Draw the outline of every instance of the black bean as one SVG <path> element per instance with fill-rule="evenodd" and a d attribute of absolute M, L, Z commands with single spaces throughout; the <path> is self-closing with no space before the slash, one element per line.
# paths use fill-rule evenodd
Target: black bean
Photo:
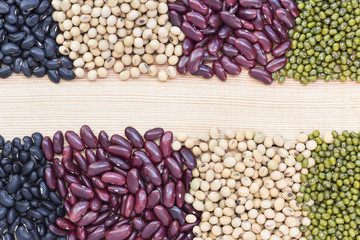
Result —
<path fill-rule="evenodd" d="M 13 57 L 11 56 L 4 56 L 2 60 L 3 64 L 9 65 L 13 63 Z"/>
<path fill-rule="evenodd" d="M 14 33 L 18 31 L 18 27 L 12 24 L 5 22 L 4 25 L 5 30 L 6 30 L 11 33 Z"/>
<path fill-rule="evenodd" d="M 32 171 L 28 176 L 28 180 L 32 183 L 34 183 L 38 180 L 38 176 L 36 170 Z"/>
<path fill-rule="evenodd" d="M 11 151 L 12 145 L 10 141 L 6 141 L 6 142 L 3 147 L 2 152 L 2 156 L 4 157 L 8 157 L 10 155 Z"/>
<path fill-rule="evenodd" d="M 13 200 L 5 190 L 0 190 L 0 204 L 6 207 L 10 207 L 14 206 L 15 201 Z"/>
<path fill-rule="evenodd" d="M 21 217 L 19 216 L 17 217 L 16 217 L 14 221 L 9 225 L 8 230 L 9 233 L 14 233 L 16 228 L 19 224 L 21 220 Z"/>
<path fill-rule="evenodd" d="M 41 237 L 37 229 L 35 229 L 37 228 L 33 229 L 29 232 L 32 234 L 33 238 L 33 240 L 41 240 Z"/>
<path fill-rule="evenodd" d="M 58 25 L 57 23 L 53 23 L 51 27 L 50 26 L 49 34 L 50 38 L 55 39 L 58 33 Z"/>
<path fill-rule="evenodd" d="M 15 159 L 13 160 L 17 161 L 19 157 L 19 149 L 15 147 L 13 147 L 11 151 L 11 155 L 12 159 Z"/>
<path fill-rule="evenodd" d="M 35 38 L 39 41 L 43 42 L 45 39 L 46 34 L 44 30 L 40 29 L 37 29 L 34 33 L 34 29 L 33 31 Z"/>
<path fill-rule="evenodd" d="M 44 18 L 43 19 L 41 28 L 45 33 L 49 33 L 48 32 L 51 26 L 52 22 L 52 16 L 48 16 Z"/>
<path fill-rule="evenodd" d="M 22 174 L 25 175 L 29 174 L 32 170 L 33 172 L 34 167 L 35 169 L 36 163 L 33 161 L 28 161 L 27 163 L 23 165 L 22 170 Z"/>
<path fill-rule="evenodd" d="M 47 199 L 49 197 L 50 191 L 45 182 L 46 181 L 42 181 L 39 186 L 41 195 L 43 199 Z"/>
<path fill-rule="evenodd" d="M 36 59 L 31 56 L 30 55 L 27 59 L 28 64 L 31 69 L 35 68 L 39 66 L 39 64 Z M 31 55 L 31 52 L 30 53 Z"/>
<path fill-rule="evenodd" d="M 41 202 L 37 199 L 34 199 L 30 201 L 31 207 L 35 208 L 40 206 Z"/>
<path fill-rule="evenodd" d="M 15 203 L 15 207 L 18 212 L 26 212 L 30 207 L 30 202 L 26 201 L 18 201 Z"/>
<path fill-rule="evenodd" d="M 0 135 L 0 147 L 3 147 L 5 143 L 5 141 L 3 137 L 3 136 Z"/>
<path fill-rule="evenodd" d="M 21 223 L 26 226 L 26 227 L 28 230 L 32 230 L 34 228 L 34 224 L 32 220 L 31 220 L 26 217 L 22 217 L 21 219 Z"/>
<path fill-rule="evenodd" d="M 25 23 L 28 27 L 32 27 L 39 23 L 39 15 L 35 13 L 36 14 L 30 14 L 26 20 L 25 19 Z"/>
<path fill-rule="evenodd" d="M 2 219 L 1 221 L 0 219 L 0 235 L 1 235 L 7 230 L 8 226 L 6 219 Z"/>
<path fill-rule="evenodd" d="M 15 240 L 15 238 L 13 234 L 8 232 L 6 232 L 3 237 L 4 237 L 4 240 Z"/>
<path fill-rule="evenodd" d="M 7 14 L 10 10 L 10 8 L 8 4 L 2 1 L 0 1 L 0 14 Z"/>
<path fill-rule="evenodd" d="M 60 68 L 60 62 L 57 60 L 49 60 L 51 61 L 47 61 L 46 66 L 47 69 L 52 70 L 56 70 Z"/>
<path fill-rule="evenodd" d="M 27 212 L 27 214 L 31 217 L 35 218 L 36 219 L 41 219 L 43 216 L 40 212 L 34 209 L 29 209 Z"/>
<path fill-rule="evenodd" d="M 54 58 L 56 55 L 56 42 L 51 38 L 46 38 L 44 42 L 44 48 L 45 56 L 48 58 Z M 61 63 L 62 62 L 61 60 L 61 56 L 60 59 Z"/>
<path fill-rule="evenodd" d="M 33 198 L 31 191 L 28 189 L 23 187 L 22 189 L 21 187 L 21 192 L 24 198 L 24 199 L 28 200 L 32 200 Z"/>
<path fill-rule="evenodd" d="M 32 75 L 32 71 L 31 68 L 30 68 L 27 60 L 24 60 L 22 64 L 22 70 L 23 74 L 27 77 L 30 77 Z"/>
<path fill-rule="evenodd" d="M 37 47 L 32 47 L 30 50 L 30 55 L 35 59 L 40 62 L 44 60 L 45 56 L 44 52 L 41 48 Z"/>
<path fill-rule="evenodd" d="M 6 207 L 2 206 L 0 206 L 0 219 L 4 219 L 6 217 L 8 210 Z"/>
<path fill-rule="evenodd" d="M 55 235 L 49 232 L 48 233 L 40 239 L 45 240 L 57 240 L 58 237 Z"/>
<path fill-rule="evenodd" d="M 51 223 L 55 223 L 56 220 L 58 216 L 56 214 L 52 213 L 51 213 L 48 218 Z"/>
<path fill-rule="evenodd" d="M 61 205 L 62 204 L 62 200 L 60 196 L 54 192 L 52 192 L 54 191 L 50 192 L 50 199 L 53 203 L 57 205 Z"/>
<path fill-rule="evenodd" d="M 22 62 L 22 58 L 20 57 L 19 57 L 15 59 L 13 63 L 13 71 L 16 73 L 20 73 L 21 71 Z"/>
<path fill-rule="evenodd" d="M 68 56 L 61 56 L 60 59 L 60 61 L 63 67 L 67 69 L 72 69 L 73 67 L 73 63 L 69 58 Z"/>
<path fill-rule="evenodd" d="M 57 71 L 55 70 L 48 70 L 47 74 L 50 80 L 55 83 L 59 83 L 60 81 L 60 77 Z"/>
<path fill-rule="evenodd" d="M 36 39 L 35 39 L 34 35 L 27 35 L 27 36 L 21 44 L 21 48 L 23 49 L 27 49 L 28 50 L 32 48 L 35 44 Z"/>
<path fill-rule="evenodd" d="M 66 213 L 63 207 L 59 206 L 58 208 L 57 206 L 56 213 L 57 215 L 61 217 L 64 216 L 65 216 Z"/>
<path fill-rule="evenodd" d="M 6 175 L 5 170 L 4 172 L 3 168 L 0 167 L 0 178 L 4 178 Z M 1 190 L 1 186 L 0 188 Z"/>
<path fill-rule="evenodd" d="M 52 213 L 44 207 L 40 206 L 40 207 L 36 209 L 36 212 L 40 213 L 42 216 L 48 216 Z"/>
<path fill-rule="evenodd" d="M 38 133 L 33 133 L 31 137 L 32 137 L 33 141 L 33 145 L 38 146 L 36 147 L 41 147 L 42 142 L 43 138 L 42 134 L 41 134 L 37 132 Z"/>
<path fill-rule="evenodd" d="M 13 167 L 13 169 L 14 173 L 15 173 L 19 174 L 21 171 L 21 165 L 18 163 L 14 163 L 12 167 Z"/>
<path fill-rule="evenodd" d="M 36 13 L 41 14 L 45 12 L 49 7 L 50 5 L 50 1 L 41 1 L 39 5 L 36 9 Z"/>
<path fill-rule="evenodd" d="M 67 80 L 71 80 L 75 78 L 75 73 L 71 70 L 70 70 L 63 68 L 59 68 L 58 71 L 59 74 L 62 79 Z"/>
<path fill-rule="evenodd" d="M 21 193 L 21 190 L 20 189 L 15 193 L 10 196 L 15 200 L 15 204 L 18 200 L 19 201 L 23 200 L 23 197 Z"/>
<path fill-rule="evenodd" d="M 13 70 L 11 66 L 9 65 L 5 65 L 5 66 L 0 68 L 0 77 L 2 78 L 6 78 L 10 76 L 12 74 Z"/>
<path fill-rule="evenodd" d="M 45 236 L 47 232 L 46 226 L 43 224 L 38 224 L 38 232 L 40 235 L 41 236 Z"/>
<path fill-rule="evenodd" d="M 38 166 L 37 173 L 40 178 L 43 178 L 45 174 L 45 166 L 40 166 L 39 168 Z M 42 164 L 41 162 L 40 164 Z"/>
<path fill-rule="evenodd" d="M 32 234 L 31 234 L 26 230 L 24 226 L 20 225 L 16 230 L 15 234 L 17 239 L 26 240 L 32 240 Z"/>
<path fill-rule="evenodd" d="M 40 0 L 21 0 L 20 5 L 20 9 L 23 11 L 29 11 L 38 7 L 40 2 L 38 1 Z"/>
<path fill-rule="evenodd" d="M 7 216 L 7 220 L 8 224 L 11 224 L 15 221 L 16 217 L 16 209 L 14 208 L 10 208 L 8 211 Z"/>
<path fill-rule="evenodd" d="M 25 151 L 29 151 L 30 147 L 35 143 L 33 143 L 33 139 L 31 137 L 27 136 L 26 135 L 23 139 L 24 145 L 24 149 Z"/>
<path fill-rule="evenodd" d="M 26 37 L 26 33 L 24 32 L 18 32 L 14 33 L 8 34 L 8 37 L 9 41 L 16 43 L 22 42 L 25 37 Z"/>
<path fill-rule="evenodd" d="M 5 15 L 5 21 L 11 24 L 16 24 L 18 19 L 17 20 L 17 16 L 15 12 L 17 8 L 15 7 L 17 6 L 12 5 L 9 10 L 9 14 Z"/>

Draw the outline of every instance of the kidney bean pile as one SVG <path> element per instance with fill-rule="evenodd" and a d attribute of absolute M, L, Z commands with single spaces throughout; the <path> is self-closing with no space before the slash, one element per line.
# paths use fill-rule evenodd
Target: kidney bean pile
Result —
<path fill-rule="evenodd" d="M 71 69 L 73 68 L 73 62 L 67 56 L 63 56 L 59 53 L 57 44 L 54 40 L 58 32 L 58 24 L 53 22 L 52 15 L 54 10 L 50 5 L 50 0 L 8 0 L 4 1 L 0 1 L 0 61 L 1 65 L 0 70 L 0 78 L 8 78 L 13 73 L 22 73 L 27 77 L 33 76 L 40 77 L 47 75 L 52 82 L 57 83 L 62 79 L 71 80 L 75 78 L 75 75 Z"/>
<path fill-rule="evenodd" d="M 65 138 L 69 145 L 64 147 L 64 135 L 58 131 L 51 140 L 50 136 L 44 138 L 42 145 L 46 159 L 52 162 L 52 166 L 46 168 L 46 183 L 52 191 L 57 190 L 61 198 L 65 199 L 64 206 L 68 218 L 61 217 L 57 218 L 55 223 L 50 224 L 50 231 L 59 236 L 68 236 L 68 239 L 85 239 L 89 240 L 98 239 L 116 240 L 129 239 L 172 239 L 181 240 L 193 238 L 192 228 L 197 225 L 200 221 L 190 224 L 185 221 L 186 215 L 190 213 L 201 216 L 191 205 L 184 203 L 185 193 L 189 191 L 192 175 L 191 170 L 196 167 L 196 158 L 190 150 L 184 147 L 177 151 L 173 151 L 171 146 L 173 139 L 173 132 L 165 132 L 160 127 L 147 131 L 143 138 L 136 129 L 128 126 L 125 130 L 126 138 L 115 134 L 109 139 L 106 132 L 100 131 L 98 139 L 89 127 L 85 125 L 80 129 L 80 136 L 72 130 L 65 133 Z M 187 167 L 183 172 L 183 166 Z"/>
<path fill-rule="evenodd" d="M 0 157 L 0 236 L 5 240 L 12 240 L 16 238 L 19 240 L 55 240 L 59 238 L 48 230 L 49 225 L 55 222 L 57 218 L 66 215 L 62 204 L 62 200 L 56 192 L 48 188 L 45 182 L 46 166 L 46 160 L 43 152 L 41 148 L 42 135 L 38 133 L 34 133 L 32 137 L 26 136 L 22 139 L 14 137 L 13 141 L 5 141 L 0 135 L 0 146 L 1 150 Z"/>
<path fill-rule="evenodd" d="M 236 75 L 241 73 L 241 67 L 249 68 L 249 75 L 254 78 L 266 84 L 271 84 L 273 80 L 272 74 L 286 65 L 288 59 L 284 56 L 291 46 L 291 42 L 288 38 L 287 29 L 292 29 L 295 25 L 295 19 L 299 14 L 296 3 L 292 0 L 180 0 L 175 3 L 169 3 L 169 17 L 172 24 L 180 27 L 186 36 L 183 42 L 183 51 L 184 55 L 180 58 L 177 68 L 180 74 L 190 73 L 194 75 L 209 78 L 215 75 L 221 80 L 226 81 L 227 74 Z M 272 60 L 268 59 L 269 52 L 274 57 Z"/>

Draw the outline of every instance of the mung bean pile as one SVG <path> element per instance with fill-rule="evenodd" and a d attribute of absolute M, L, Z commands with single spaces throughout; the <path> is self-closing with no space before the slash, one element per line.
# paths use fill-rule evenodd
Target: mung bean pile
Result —
<path fill-rule="evenodd" d="M 286 55 L 290 60 L 280 72 L 280 76 L 285 76 L 299 80 L 303 84 L 316 81 L 318 79 L 323 79 L 326 81 L 334 80 L 345 81 L 350 78 L 351 80 L 360 82 L 360 18 L 360 10 L 358 0 L 344 1 L 321 1 L 299 0 L 296 2 L 301 12 L 299 17 L 296 20 L 296 27 L 289 31 L 289 35 L 292 39 L 292 44 L 291 49 Z"/>

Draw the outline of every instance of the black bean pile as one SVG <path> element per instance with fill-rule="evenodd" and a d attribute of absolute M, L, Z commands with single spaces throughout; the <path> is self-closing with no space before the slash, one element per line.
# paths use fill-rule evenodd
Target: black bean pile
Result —
<path fill-rule="evenodd" d="M 59 238 L 48 230 L 49 223 L 54 223 L 57 217 L 64 216 L 65 212 L 62 206 L 62 201 L 56 192 L 52 191 L 46 186 L 44 175 L 45 175 L 46 161 L 44 154 L 41 148 L 41 143 L 43 138 L 40 133 L 34 133 L 31 137 L 25 136 L 22 140 L 18 138 L 5 142 L 4 138 L 0 135 L 0 235 L 5 240 L 14 240 L 15 238 L 19 240 L 55 240 Z"/>
<path fill-rule="evenodd" d="M 0 70 L 0 78 L 8 78 L 13 73 L 22 73 L 27 77 L 33 76 L 40 77 L 47 75 L 52 82 L 57 83 L 62 79 L 71 80 L 75 78 L 74 72 L 72 71 L 73 65 L 72 61 L 66 56 L 62 56 L 58 50 L 59 47 L 55 41 L 56 36 L 58 32 L 58 24 L 54 22 L 51 16 L 54 10 L 51 6 L 50 0 L 8 0 L 4 1 L 0 0 L 0 61 L 1 65 Z"/>

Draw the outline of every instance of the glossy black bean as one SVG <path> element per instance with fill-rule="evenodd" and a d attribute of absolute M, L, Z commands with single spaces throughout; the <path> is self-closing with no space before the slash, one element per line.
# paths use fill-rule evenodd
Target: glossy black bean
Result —
<path fill-rule="evenodd" d="M 43 18 L 42 25 L 41 24 L 41 29 L 47 34 L 51 26 L 52 22 L 52 17 L 50 16 L 45 17 L 47 18 Z"/>
<path fill-rule="evenodd" d="M 4 219 L 6 217 L 8 210 L 6 207 L 2 206 L 0 206 L 0 219 Z"/>
<path fill-rule="evenodd" d="M 0 190 L 0 204 L 6 207 L 10 207 L 14 206 L 15 202 L 9 195 L 6 190 Z"/>
<path fill-rule="evenodd" d="M 24 32 L 18 32 L 14 33 L 8 34 L 8 40 L 11 42 L 15 43 L 19 44 L 18 43 L 23 41 L 24 37 L 25 38 L 27 34 Z"/>
<path fill-rule="evenodd" d="M 60 59 L 59 58 L 61 64 L 63 68 L 70 69 L 74 68 L 73 67 L 73 63 L 68 56 L 61 56 Z"/>
<path fill-rule="evenodd" d="M 74 72 L 71 70 L 66 69 L 62 67 L 61 66 L 58 70 L 58 73 L 61 78 L 65 80 L 71 80 L 75 78 L 76 77 Z"/>
<path fill-rule="evenodd" d="M 20 9 L 23 11 L 29 11 L 38 7 L 40 3 L 40 1 L 38 0 L 22 0 L 20 3 Z"/>
<path fill-rule="evenodd" d="M 34 209 L 31 209 L 27 211 L 27 214 L 31 217 L 36 218 L 34 219 L 39 219 L 39 220 L 43 218 L 43 215 L 38 211 Z"/>
<path fill-rule="evenodd" d="M 50 70 L 55 70 L 59 69 L 61 65 L 58 60 L 57 60 L 53 59 L 55 60 L 50 60 L 46 62 L 46 68 Z M 34 73 L 35 75 L 35 72 Z"/>
<path fill-rule="evenodd" d="M 22 70 L 23 74 L 27 77 L 30 77 L 32 74 L 32 69 L 30 68 L 27 60 L 24 60 L 22 64 Z"/>
<path fill-rule="evenodd" d="M 58 25 L 57 23 L 53 23 L 50 28 L 49 30 L 49 34 L 50 38 L 55 39 L 58 33 Z"/>
<path fill-rule="evenodd" d="M 32 240 L 32 234 L 28 232 L 27 231 L 24 226 L 20 225 L 16 230 L 15 234 L 17 239 L 26 240 Z"/>
<path fill-rule="evenodd" d="M 18 201 L 15 203 L 15 207 L 17 211 L 22 213 L 27 211 L 30 207 L 30 202 L 29 202 L 25 200 L 23 201 Z"/>
<path fill-rule="evenodd" d="M 49 7 L 50 5 L 50 1 L 41 1 L 37 8 L 36 7 L 36 12 L 37 14 L 41 14 L 45 12 Z"/>
<path fill-rule="evenodd" d="M 38 77 L 42 77 L 46 75 L 47 71 L 48 70 L 44 67 L 46 66 L 41 66 L 36 68 L 33 70 L 33 72 L 34 76 Z"/>
<path fill-rule="evenodd" d="M 21 222 L 30 232 L 34 227 L 34 222 L 27 217 L 25 216 L 21 218 Z"/>
<path fill-rule="evenodd" d="M 32 194 L 30 190 L 26 188 L 21 188 L 21 192 L 23 197 L 24 197 L 24 199 L 28 200 L 32 200 L 33 198 Z"/>
<path fill-rule="evenodd" d="M 6 32 L 13 33 L 14 33 L 18 31 L 18 27 L 16 27 L 16 26 L 6 22 L 4 24 L 4 29 L 8 31 Z"/>
<path fill-rule="evenodd" d="M 35 187 L 31 187 L 30 190 L 32 194 L 34 197 L 39 199 L 41 198 L 41 194 L 39 188 L 34 186 Z M 35 171 L 31 172 L 34 173 L 34 172 Z"/>
<path fill-rule="evenodd" d="M 5 55 L 12 55 L 20 52 L 20 50 L 19 46 L 13 43 L 6 43 L 8 44 L 4 44 L 1 48 L 1 52 Z"/>
<path fill-rule="evenodd" d="M 21 217 L 19 216 L 15 218 L 12 224 L 9 225 L 8 230 L 9 233 L 15 233 L 15 230 L 20 223 Z"/>
<path fill-rule="evenodd" d="M 7 218 L 7 223 L 10 224 L 14 223 L 14 222 L 16 218 L 16 209 L 13 207 L 9 209 L 7 215 L 6 220 Z"/>
<path fill-rule="evenodd" d="M 6 232 L 3 237 L 4 239 L 5 240 L 15 240 L 14 234 L 7 232 Z"/>
<path fill-rule="evenodd" d="M 28 27 L 32 27 L 36 25 L 37 23 L 38 25 L 39 19 L 39 15 L 37 14 L 30 14 L 25 21 L 25 23 Z"/>
<path fill-rule="evenodd" d="M 3 1 L 1 1 L 0 4 L 0 14 L 5 14 L 9 13 L 10 9 L 9 5 Z"/>
<path fill-rule="evenodd" d="M 20 177 L 19 175 L 12 175 L 10 179 L 9 183 L 8 183 L 6 188 L 7 192 L 11 194 L 16 192 L 21 186 L 21 182 Z"/>
<path fill-rule="evenodd" d="M 55 70 L 48 70 L 47 73 L 47 75 L 51 81 L 55 83 L 59 83 L 60 81 L 60 77 L 57 71 Z"/>
<path fill-rule="evenodd" d="M 6 78 L 10 76 L 12 74 L 13 70 L 11 66 L 9 65 L 5 65 L 5 66 L 0 68 L 0 77 L 2 78 Z"/>

